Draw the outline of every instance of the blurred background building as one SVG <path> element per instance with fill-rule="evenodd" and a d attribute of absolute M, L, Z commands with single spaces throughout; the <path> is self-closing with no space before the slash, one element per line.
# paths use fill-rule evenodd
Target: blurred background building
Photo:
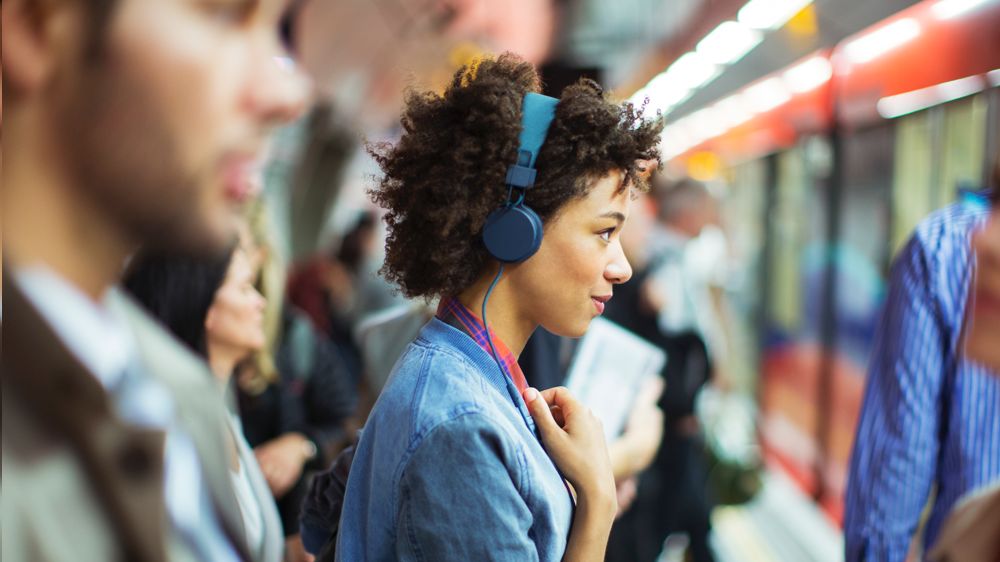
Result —
<path fill-rule="evenodd" d="M 348 236 L 378 212 L 365 193 L 377 168 L 364 151 L 364 143 L 395 138 L 405 86 L 440 90 L 456 69 L 483 53 L 513 51 L 539 66 L 549 96 L 581 77 L 592 78 L 621 97 L 663 114 L 668 124 L 661 142 L 667 175 L 704 181 L 720 203 L 718 223 L 726 238 L 724 290 L 728 352 L 724 368 L 743 421 L 707 424 L 721 448 L 763 466 L 763 488 L 748 504 L 716 507 L 714 543 L 719 560 L 842 561 L 841 525 L 847 468 L 864 386 L 865 371 L 891 260 L 922 217 L 986 186 L 1000 140 L 1000 0 L 497 0 L 313 0 L 301 3 L 290 26 L 297 50 L 295 64 L 304 64 L 316 80 L 316 105 L 304 119 L 279 132 L 266 169 L 265 189 L 284 253 L 294 267 L 342 252 Z M 383 232 L 376 226 L 348 277 L 323 276 L 327 285 L 352 284 L 340 311 L 354 323 L 396 301 L 363 295 L 388 294 L 374 275 L 380 264 Z"/>

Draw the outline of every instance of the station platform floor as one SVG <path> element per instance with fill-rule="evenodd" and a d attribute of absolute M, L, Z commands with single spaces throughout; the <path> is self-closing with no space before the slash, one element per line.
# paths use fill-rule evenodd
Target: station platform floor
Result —
<path fill-rule="evenodd" d="M 717 507 L 712 513 L 713 531 L 711 542 L 718 562 L 844 562 L 844 541 L 842 532 L 828 517 L 785 476 L 776 472 L 766 472 L 763 477 L 763 487 L 757 496 L 745 505 Z M 665 552 L 659 562 L 671 562 L 669 553 Z"/>

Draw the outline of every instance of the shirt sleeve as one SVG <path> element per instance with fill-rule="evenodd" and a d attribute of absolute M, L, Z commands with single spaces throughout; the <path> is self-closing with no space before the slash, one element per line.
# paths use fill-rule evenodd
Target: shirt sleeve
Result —
<path fill-rule="evenodd" d="M 948 367 L 946 360 L 950 329 L 944 321 L 938 303 L 929 255 L 918 237 L 913 237 L 893 266 L 887 298 L 879 321 L 851 463 L 846 493 L 844 526 L 847 562 L 903 562 L 935 478 L 939 446 L 942 383 Z"/>
<path fill-rule="evenodd" d="M 532 523 L 532 515 L 520 492 L 528 485 L 517 452 L 493 421 L 480 414 L 466 414 L 441 424 L 430 432 L 407 463 L 400 483 L 397 554 L 400 561 L 475 561 L 505 560 L 536 561 L 540 558 L 529 533 Z"/>

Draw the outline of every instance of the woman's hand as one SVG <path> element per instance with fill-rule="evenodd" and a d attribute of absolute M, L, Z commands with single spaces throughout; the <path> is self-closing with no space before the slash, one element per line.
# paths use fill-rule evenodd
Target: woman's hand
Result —
<path fill-rule="evenodd" d="M 301 476 L 304 463 L 308 460 L 304 451 L 304 445 L 307 440 L 305 436 L 299 433 L 288 433 L 264 443 L 255 448 L 254 451 L 262 471 L 275 498 L 280 499 L 291 489 Z"/>
<path fill-rule="evenodd" d="M 540 393 L 532 388 L 525 389 L 523 397 L 539 430 L 542 442 L 549 456 L 577 493 L 577 508 L 564 559 L 565 562 L 594 562 L 603 561 L 610 530 L 617 511 L 616 489 L 602 423 L 591 411 L 563 387 L 557 387 Z"/>
<path fill-rule="evenodd" d="M 595 500 L 615 498 L 615 485 L 602 423 L 585 405 L 580 402 L 563 386 L 540 392 L 532 388 L 525 389 L 524 397 L 529 409 L 539 429 L 546 451 L 563 475 L 573 486 L 579 495 L 590 495 Z"/>

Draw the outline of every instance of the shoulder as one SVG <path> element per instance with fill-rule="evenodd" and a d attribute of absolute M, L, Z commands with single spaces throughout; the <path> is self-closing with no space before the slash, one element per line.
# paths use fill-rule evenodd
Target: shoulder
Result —
<path fill-rule="evenodd" d="M 983 224 L 988 217 L 988 209 L 979 205 L 959 202 L 936 211 L 920 222 L 908 242 L 900 251 L 893 264 L 894 275 L 898 278 L 908 278 L 909 283 L 916 281 L 927 286 L 933 293 L 938 285 L 948 289 L 965 277 L 971 257 L 970 242 L 972 233 Z"/>
<path fill-rule="evenodd" d="M 487 390 L 483 380 L 475 366 L 460 353 L 447 345 L 418 338 L 405 349 L 396 364 L 373 412 L 373 416 L 384 425 L 387 421 L 398 427 L 407 427 L 412 439 L 416 440 L 444 421 L 470 413 L 484 413 L 488 408 Z"/>
<path fill-rule="evenodd" d="M 988 218 L 989 210 L 983 206 L 962 202 L 958 202 L 938 210 L 931 214 L 919 223 L 909 244 L 911 251 L 918 249 L 926 254 L 933 254 L 943 260 L 951 258 L 959 254 L 966 254 L 970 235 Z"/>
<path fill-rule="evenodd" d="M 142 363 L 149 373 L 172 388 L 180 386 L 191 389 L 211 389 L 215 380 L 204 361 L 198 357 L 142 308 L 143 307 L 119 289 L 109 294 L 107 305 L 112 314 L 128 325 L 134 337 Z M 183 400 L 187 398 L 182 396 L 177 400 Z"/>
<path fill-rule="evenodd" d="M 514 489 L 523 493 L 527 487 L 524 452 L 517 442 L 517 438 L 500 422 L 486 413 L 477 410 L 443 420 L 426 430 L 414 444 L 410 455 L 404 464 L 401 476 L 404 486 L 416 483 L 451 482 L 457 487 L 476 486 L 509 486 L 512 482 Z"/>

